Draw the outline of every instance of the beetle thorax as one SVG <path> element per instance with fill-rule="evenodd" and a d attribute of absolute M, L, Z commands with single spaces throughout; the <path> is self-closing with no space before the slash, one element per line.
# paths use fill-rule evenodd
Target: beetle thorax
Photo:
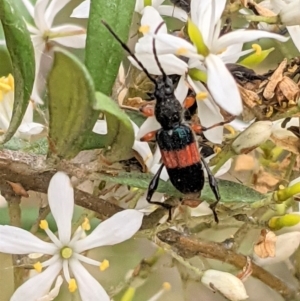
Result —
<path fill-rule="evenodd" d="M 163 129 L 167 129 L 165 130 L 171 129 L 181 124 L 182 118 L 182 107 L 179 101 L 173 96 L 173 98 L 168 98 L 161 101 L 157 101 L 155 108 L 155 116 L 157 120 L 161 125 Z"/>

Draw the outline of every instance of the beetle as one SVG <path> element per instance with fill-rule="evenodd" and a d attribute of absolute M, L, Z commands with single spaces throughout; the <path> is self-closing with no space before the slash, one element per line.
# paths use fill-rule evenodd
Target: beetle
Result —
<path fill-rule="evenodd" d="M 220 195 L 217 182 L 209 167 L 199 151 L 197 141 L 195 135 L 212 128 L 223 125 L 231 120 L 218 123 L 206 128 L 201 126 L 192 127 L 185 123 L 183 118 L 185 109 L 174 95 L 174 84 L 171 77 L 166 75 L 159 61 L 155 47 L 155 38 L 152 43 L 154 58 L 162 75 L 157 78 L 152 77 L 135 55 L 121 40 L 107 23 L 102 20 L 103 24 L 127 52 L 128 52 L 154 84 L 155 88 L 153 95 L 156 101 L 154 110 L 144 109 L 145 114 L 148 116 L 153 113 L 162 128 L 157 131 L 151 132 L 140 139 L 143 141 L 148 141 L 155 137 L 162 156 L 162 164 L 152 179 L 149 185 L 146 199 L 149 203 L 159 205 L 169 210 L 169 220 L 171 216 L 172 205 L 159 202 L 151 201 L 152 197 L 158 186 L 160 175 L 165 166 L 172 184 L 178 191 L 184 194 L 196 193 L 200 194 L 205 182 L 204 169 L 207 171 L 209 184 L 214 194 L 216 201 L 210 205 L 215 221 L 218 222 L 218 217 L 215 209 L 221 198 Z M 164 23 L 162 22 L 155 31 L 156 34 L 160 28 Z M 191 106 L 190 102 L 186 107 Z"/>

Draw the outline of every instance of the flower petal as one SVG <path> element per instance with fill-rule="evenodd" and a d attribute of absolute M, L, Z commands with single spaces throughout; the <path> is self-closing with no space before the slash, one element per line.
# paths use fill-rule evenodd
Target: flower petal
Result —
<path fill-rule="evenodd" d="M 70 267 L 71 269 L 77 282 L 78 287 L 81 300 L 96 301 L 110 301 L 110 299 L 108 295 L 99 282 L 94 279 L 91 275 L 82 265 L 78 260 L 71 260 L 69 261 Z"/>
<path fill-rule="evenodd" d="M 206 57 L 205 61 L 207 68 L 207 85 L 212 96 L 215 102 L 222 108 L 226 111 L 233 115 L 239 115 L 243 111 L 243 107 L 241 97 L 235 81 L 233 77 L 228 70 L 220 58 L 216 55 L 211 54 Z"/>
<path fill-rule="evenodd" d="M 51 29 L 52 34 L 61 34 L 62 36 L 51 38 L 52 41 L 55 41 L 60 44 L 67 47 L 78 48 L 83 48 L 85 47 L 86 37 L 86 30 L 83 28 L 79 26 L 75 25 L 70 25 L 66 24 L 64 25 L 58 26 Z"/>
<path fill-rule="evenodd" d="M 173 17 L 182 21 L 183 22 L 187 22 L 188 17 L 186 12 L 183 10 L 177 7 L 172 6 L 168 5 L 160 5 L 157 9 L 160 14 L 164 16 L 166 16 Z"/>
<path fill-rule="evenodd" d="M 164 181 L 168 181 L 169 177 L 169 176 L 167 172 L 167 171 L 165 166 L 162 170 L 160 177 L 160 179 Z M 151 168 L 150 171 L 152 174 L 156 174 L 161 165 L 161 163 L 156 163 L 158 164 L 154 164 Z"/>
<path fill-rule="evenodd" d="M 60 288 L 63 282 L 63 280 L 62 276 L 59 275 L 57 278 L 54 286 L 53 289 L 50 290 L 49 293 L 48 293 L 42 297 L 36 300 L 39 301 L 51 301 L 55 299 L 58 295 L 60 290 Z"/>
<path fill-rule="evenodd" d="M 143 11 L 143 15 L 141 21 L 141 26 L 149 26 L 149 32 L 150 32 L 154 33 L 157 29 L 160 24 L 164 21 L 157 10 L 154 7 L 150 6 L 146 6 Z M 167 33 L 167 29 L 166 24 L 165 24 L 161 26 L 157 33 L 161 34 L 162 33 Z"/>
<path fill-rule="evenodd" d="M 28 123 L 22 123 L 18 129 L 18 130 L 21 134 L 30 136 L 31 135 L 35 135 L 39 134 L 43 131 L 44 127 L 43 125 L 38 123 L 32 122 Z"/>
<path fill-rule="evenodd" d="M 187 64 L 182 60 L 171 54 L 165 54 L 163 55 L 159 55 L 158 59 L 162 67 L 162 68 L 167 75 L 175 74 L 182 75 L 186 73 L 187 69 Z M 153 54 L 144 53 L 142 54 L 136 54 L 137 59 L 141 62 L 150 74 L 157 75 L 161 75 L 161 73 L 158 66 L 154 56 Z M 141 70 L 139 66 L 132 57 L 128 57 L 128 58 L 132 64 L 136 67 Z"/>
<path fill-rule="evenodd" d="M 74 190 L 71 184 L 70 178 L 66 174 L 62 172 L 57 172 L 51 179 L 49 184 L 48 191 L 48 200 L 51 212 L 56 222 L 58 229 L 59 238 L 63 245 L 68 243 L 70 239 L 71 233 L 71 222 L 73 214 L 74 208 Z"/>
<path fill-rule="evenodd" d="M 37 300 L 42 297 L 50 291 L 51 286 L 58 274 L 61 269 L 61 265 L 59 261 L 55 262 L 57 263 L 50 265 L 46 270 L 41 273 L 34 276 L 28 280 L 21 286 L 16 290 L 14 294 L 9 301 L 32 300 Z"/>
<path fill-rule="evenodd" d="M 86 0 L 84 1 L 74 9 L 70 17 L 77 18 L 87 18 L 89 17 L 90 5 L 90 0 Z"/>
<path fill-rule="evenodd" d="M 219 107 L 215 104 L 210 95 L 205 87 L 202 83 L 198 81 L 194 81 L 188 76 L 188 81 L 191 85 L 195 92 L 195 93 L 202 92 L 207 92 L 208 96 L 206 99 L 197 101 L 198 110 L 198 114 L 200 121 L 203 126 L 207 127 L 225 120 L 221 114 Z M 214 143 L 218 144 L 222 143 L 223 139 L 223 127 L 221 126 L 203 132 L 204 136 L 210 141 Z"/>
<path fill-rule="evenodd" d="M 236 30 L 222 36 L 219 38 L 214 46 L 214 51 L 217 52 L 221 51 L 234 44 L 239 43 L 244 43 L 252 41 L 263 38 L 272 38 L 277 40 L 281 42 L 286 42 L 289 38 L 281 35 L 259 30 Z"/>
<path fill-rule="evenodd" d="M 40 31 L 40 32 L 44 32 L 50 29 L 50 25 L 48 25 L 45 18 L 45 14 L 47 6 L 49 2 L 49 0 L 38 0 L 35 5 L 34 12 L 34 20 L 37 27 Z"/>
<path fill-rule="evenodd" d="M 72 0 L 52 0 L 46 10 L 45 16 L 47 24 L 51 27 L 54 19 L 57 14 L 60 10 L 66 6 L 66 4 L 70 2 Z"/>
<path fill-rule="evenodd" d="M 23 3 L 31 17 L 34 18 L 34 7 L 31 2 L 32 1 L 26 0 L 22 0 Z"/>
<path fill-rule="evenodd" d="M 135 210 L 129 209 L 117 213 L 108 219 L 100 223 L 89 236 L 86 237 L 81 240 L 77 241 L 74 247 L 78 253 L 98 247 L 103 246 L 113 245 L 124 241 L 132 237 L 139 229 L 141 225 L 143 217 L 143 214 Z"/>
<path fill-rule="evenodd" d="M 286 27 L 293 41 L 293 42 L 297 48 L 300 53 L 300 26 L 298 25 L 294 25 L 296 26 L 288 26 Z"/>
<path fill-rule="evenodd" d="M 174 92 L 174 94 L 177 100 L 178 100 L 182 105 L 187 95 L 188 91 L 189 88 L 185 78 L 185 75 L 182 75 L 180 79 L 176 88 Z"/>
<path fill-rule="evenodd" d="M 93 131 L 94 132 L 101 135 L 106 135 L 108 131 L 107 128 L 107 123 L 105 119 L 103 120 L 97 120 L 94 126 Z"/>
<path fill-rule="evenodd" d="M 187 57 L 196 57 L 200 59 L 203 57 L 197 53 L 197 48 L 189 42 L 181 38 L 168 34 L 155 34 L 155 35 L 150 33 L 149 35 L 153 38 L 157 39 L 156 40 L 155 48 L 158 54 L 168 54 L 170 53 Z M 148 53 L 153 51 L 151 47 L 149 50 L 148 48 Z M 150 46 L 148 43 L 148 47 Z"/>
<path fill-rule="evenodd" d="M 57 250 L 56 246 L 52 243 L 45 242 L 35 236 L 29 232 L 24 230 L 20 228 L 15 227 L 6 225 L 7 226 L 0 226 L 0 252 L 11 254 L 20 254 L 41 253 L 51 255 L 53 255 Z"/>

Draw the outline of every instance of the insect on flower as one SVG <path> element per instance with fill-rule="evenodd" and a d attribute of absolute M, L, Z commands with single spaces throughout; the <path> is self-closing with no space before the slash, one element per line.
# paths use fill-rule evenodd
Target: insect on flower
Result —
<path fill-rule="evenodd" d="M 195 136 L 195 134 L 202 134 L 202 132 L 231 121 L 220 122 L 209 127 L 193 126 L 184 123 L 183 117 L 185 109 L 194 104 L 190 101 L 185 101 L 184 109 L 174 94 L 174 84 L 171 77 L 166 75 L 159 61 L 155 46 L 155 38 L 152 43 L 154 57 L 158 67 L 162 75 L 157 78 L 152 77 L 143 65 L 131 51 L 126 44 L 121 41 L 120 39 L 108 24 L 102 20 L 103 24 L 121 45 L 133 58 L 145 73 L 148 78 L 154 83 L 155 89 L 153 95 L 156 101 L 155 107 L 151 110 L 147 107 L 143 113 L 148 115 L 153 114 L 162 127 L 159 130 L 151 132 L 140 139 L 143 141 L 151 141 L 155 136 L 162 156 L 162 163 L 149 185 L 146 199 L 149 203 L 159 205 L 169 210 L 169 220 L 171 217 L 171 210 L 173 206 L 164 203 L 151 201 L 151 199 L 158 186 L 160 175 L 165 165 L 171 182 L 175 188 L 184 194 L 196 193 L 200 193 L 203 188 L 205 180 L 203 167 L 207 170 L 209 184 L 214 194 L 216 201 L 210 205 L 214 215 L 215 221 L 218 222 L 218 217 L 215 209 L 220 199 L 217 181 L 208 166 L 204 159 L 200 154 Z M 164 23 L 162 22 L 155 31 L 155 35 Z"/>

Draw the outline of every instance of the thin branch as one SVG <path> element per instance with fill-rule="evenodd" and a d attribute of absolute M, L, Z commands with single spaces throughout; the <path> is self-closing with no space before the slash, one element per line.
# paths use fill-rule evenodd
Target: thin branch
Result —
<path fill-rule="evenodd" d="M 96 168 L 95 163 L 87 164 L 76 164 L 69 161 L 61 161 L 58 165 L 54 166 L 47 162 L 45 156 L 30 154 L 22 152 L 6 150 L 0 150 L 0 189 L 2 193 L 11 191 L 11 188 L 7 181 L 21 184 L 26 191 L 30 190 L 43 193 L 47 193 L 48 186 L 51 178 L 58 170 L 66 172 L 70 176 L 74 176 L 82 181 L 88 179 L 92 172 L 95 172 Z M 124 209 L 103 199 L 89 194 L 75 188 L 75 204 L 93 211 L 97 213 L 97 217 L 101 219 L 106 219 L 123 210 Z M 142 229 L 152 228 L 157 225 L 159 219 L 163 216 L 164 212 L 163 210 L 156 210 L 154 213 L 144 218 L 143 222 Z"/>
<path fill-rule="evenodd" d="M 240 269 L 243 269 L 247 262 L 247 257 L 224 247 L 221 243 L 211 242 L 196 239 L 171 229 L 167 229 L 158 233 L 157 235 L 160 240 L 170 245 L 178 254 L 184 258 L 190 258 L 194 256 L 200 255 L 206 258 L 216 259 L 230 264 Z M 271 288 L 275 290 L 287 300 L 295 295 L 295 292 L 290 289 L 285 283 L 262 268 L 254 263 L 252 263 L 253 272 L 252 276 L 260 280 Z"/>

